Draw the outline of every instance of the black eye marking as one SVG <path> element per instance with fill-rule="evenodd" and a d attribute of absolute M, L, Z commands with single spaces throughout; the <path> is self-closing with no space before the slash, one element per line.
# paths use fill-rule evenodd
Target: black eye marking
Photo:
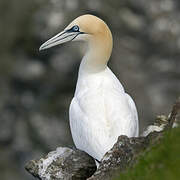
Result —
<path fill-rule="evenodd" d="M 79 26 L 78 25 L 74 25 L 73 27 L 67 30 L 67 32 L 81 32 L 79 30 Z"/>

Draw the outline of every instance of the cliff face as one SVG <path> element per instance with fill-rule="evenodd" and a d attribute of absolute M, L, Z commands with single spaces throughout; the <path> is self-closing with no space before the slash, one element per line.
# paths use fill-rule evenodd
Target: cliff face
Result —
<path fill-rule="evenodd" d="M 117 180 L 124 179 L 122 180 L 143 179 L 153 179 L 178 180 L 180 174 L 179 170 L 180 160 L 179 154 L 180 146 L 179 140 L 180 136 L 180 128 L 176 128 L 172 130 L 164 133 L 152 133 L 148 137 L 144 138 L 130 138 L 130 139 L 125 136 L 120 136 L 117 142 L 111 150 L 106 154 L 97 170 L 94 160 L 89 156 L 85 153 L 80 151 L 74 150 L 67 148 L 59 148 L 55 151 L 50 153 L 45 157 L 38 160 L 32 160 L 26 165 L 26 169 L 34 176 L 40 179 L 45 180 L 52 180 L 50 179 L 59 180 L 67 180 L 71 179 L 76 180 L 82 179 L 95 180 L 110 180 L 112 179 Z"/>
<path fill-rule="evenodd" d="M 81 0 L 33 0 L 29 1 L 19 0 L 0 0 L 0 156 L 0 179 L 7 180 L 11 179 L 16 180 L 24 179 L 28 180 L 32 180 L 32 176 L 27 173 L 24 169 L 24 164 L 31 159 L 39 158 L 44 154 L 55 149 L 59 146 L 65 146 L 72 147 L 73 144 L 69 128 L 68 115 L 68 108 L 73 95 L 76 83 L 78 71 L 79 61 L 82 57 L 82 49 L 76 43 L 60 46 L 41 53 L 38 50 L 40 45 L 45 41 L 60 31 L 73 19 L 78 16 L 87 13 L 92 13 L 99 16 L 106 21 L 112 31 L 114 39 L 114 47 L 109 65 L 120 80 L 128 93 L 132 96 L 136 103 L 138 110 L 141 128 L 141 133 L 148 125 L 153 123 L 156 116 L 162 114 L 167 115 L 172 104 L 179 95 L 180 89 L 179 77 L 180 57 L 180 0 L 112 0 L 91 0 L 87 1 Z"/>
<path fill-rule="evenodd" d="M 180 146 L 179 140 L 180 134 L 180 128 L 178 126 L 180 119 L 179 120 L 180 108 L 180 99 L 173 107 L 171 114 L 168 118 L 164 116 L 158 117 L 154 125 L 148 127 L 145 132 L 146 136 L 128 138 L 127 136 L 120 136 L 112 148 L 105 154 L 96 170 L 95 160 L 87 154 L 78 150 L 71 150 L 73 149 L 59 147 L 56 151 L 51 152 L 45 157 L 38 160 L 32 160 L 26 164 L 26 170 L 34 176 L 42 180 L 67 180 L 71 179 L 76 180 L 80 179 L 97 180 L 106 180 L 116 179 L 161 179 L 170 179 L 174 180 L 179 178 L 179 172 L 178 168 L 180 164 L 180 158 L 179 154 Z M 175 130 L 171 128 L 175 126 Z"/>

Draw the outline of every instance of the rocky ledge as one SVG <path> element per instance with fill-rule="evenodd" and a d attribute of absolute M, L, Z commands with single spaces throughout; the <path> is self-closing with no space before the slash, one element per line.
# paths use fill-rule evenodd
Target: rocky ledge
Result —
<path fill-rule="evenodd" d="M 35 177 L 41 180 L 71 180 L 69 179 L 78 180 L 84 179 L 93 180 L 108 180 L 115 176 L 117 172 L 121 172 L 125 170 L 129 167 L 133 165 L 141 154 L 151 146 L 149 145 L 160 143 L 165 131 L 169 130 L 173 127 L 177 126 L 179 122 L 180 102 L 180 97 L 173 107 L 169 117 L 163 116 L 158 116 L 155 123 L 147 128 L 140 137 L 135 137 L 129 138 L 126 136 L 119 136 L 118 140 L 114 145 L 112 149 L 107 152 L 103 158 L 98 168 L 97 169 L 93 158 L 86 153 L 76 149 L 72 149 L 65 147 L 59 147 L 54 151 L 51 152 L 46 156 L 38 160 L 31 160 L 26 164 L 25 169 Z"/>

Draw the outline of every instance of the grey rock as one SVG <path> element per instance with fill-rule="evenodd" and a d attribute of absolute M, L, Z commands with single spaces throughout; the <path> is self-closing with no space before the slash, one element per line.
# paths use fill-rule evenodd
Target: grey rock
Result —
<path fill-rule="evenodd" d="M 33 176 L 38 178 L 42 180 L 67 180 L 72 179 L 76 180 L 85 179 L 89 177 L 95 172 L 96 168 L 95 162 L 94 159 L 84 152 L 77 150 L 73 150 L 69 148 L 63 147 L 59 147 L 55 151 L 49 152 L 47 156 L 38 160 L 32 160 L 27 163 L 25 167 L 27 171 L 33 175 Z"/>
<path fill-rule="evenodd" d="M 128 167 L 134 164 L 139 154 L 147 148 L 151 142 L 156 143 L 163 137 L 163 131 L 159 132 L 151 132 L 148 136 L 144 137 L 135 137 L 129 138 L 126 136 L 119 136 L 118 140 L 110 151 L 107 152 L 103 158 L 97 170 L 95 164 L 94 159 L 84 152 L 78 150 L 74 150 L 67 148 L 57 148 L 57 150 L 49 153 L 46 157 L 39 160 L 33 160 L 27 163 L 26 170 L 34 176 L 42 180 L 48 180 L 52 179 L 57 180 L 65 179 L 63 180 L 76 179 L 101 180 L 108 180 L 112 179 L 117 172 L 123 171 Z"/>
<path fill-rule="evenodd" d="M 179 117 L 180 109 L 180 97 L 172 108 L 171 114 L 167 117 L 162 115 L 157 117 L 155 122 L 152 126 L 153 128 L 146 129 L 142 136 L 138 137 L 133 137 L 129 138 L 123 135 L 119 136 L 118 140 L 114 145 L 111 150 L 106 153 L 100 163 L 97 170 L 95 164 L 94 159 L 84 152 L 77 150 L 73 150 L 69 148 L 64 148 L 60 147 L 55 150 L 57 151 L 50 152 L 46 157 L 39 160 L 33 160 L 28 163 L 25 168 L 30 173 L 34 176 L 42 180 L 48 180 L 52 179 L 59 180 L 63 179 L 67 180 L 72 179 L 104 180 L 109 180 L 113 178 L 117 173 L 124 171 L 127 167 L 131 167 L 136 161 L 139 155 L 145 151 L 151 144 L 156 144 L 160 142 L 163 137 L 165 130 L 173 128 L 173 123 L 177 123 Z"/>
<path fill-rule="evenodd" d="M 87 179 L 89 180 L 106 179 L 112 179 L 116 170 L 125 170 L 133 161 L 139 152 L 143 150 L 149 144 L 146 138 L 142 137 L 136 138 L 129 138 L 126 136 L 120 136 L 117 142 L 110 151 L 107 152 L 103 158 L 101 163 L 98 169 L 91 178 Z"/>
<path fill-rule="evenodd" d="M 141 152 L 142 152 L 148 147 L 150 143 L 152 138 L 161 136 L 161 133 L 155 132 L 153 132 L 153 133 L 146 137 L 135 137 L 129 138 L 126 136 L 119 136 L 118 140 L 110 151 L 107 152 L 103 158 L 101 163 L 97 170 L 93 175 L 92 177 L 88 178 L 88 180 L 109 180 L 113 178 L 116 174 L 125 170 L 126 170 L 126 168 L 131 166 L 135 163 L 137 158 Z"/>

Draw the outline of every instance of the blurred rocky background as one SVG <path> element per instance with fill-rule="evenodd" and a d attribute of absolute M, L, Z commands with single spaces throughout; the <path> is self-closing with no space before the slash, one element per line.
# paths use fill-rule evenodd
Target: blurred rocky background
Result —
<path fill-rule="evenodd" d="M 125 87 L 127 92 L 132 95 L 137 105 L 139 114 L 141 131 L 146 126 L 154 121 L 156 115 L 163 114 L 168 114 L 173 103 L 180 93 L 180 0 L 140 0 L 136 1 L 132 0 L 91 0 L 87 1 L 79 0 L 33 0 L 29 1 L 19 0 L 1 0 L 0 3 L 0 179 L 5 180 L 29 180 L 34 179 L 24 171 L 24 165 L 28 160 L 37 158 L 59 146 L 73 146 L 68 121 L 68 108 L 74 92 L 80 60 L 82 56 L 82 52 L 77 43 L 66 44 L 43 52 L 38 51 L 39 46 L 45 41 L 60 31 L 77 16 L 87 13 L 91 13 L 100 17 L 105 20 L 110 27 L 112 31 L 114 39 L 114 48 L 109 65 Z"/>

